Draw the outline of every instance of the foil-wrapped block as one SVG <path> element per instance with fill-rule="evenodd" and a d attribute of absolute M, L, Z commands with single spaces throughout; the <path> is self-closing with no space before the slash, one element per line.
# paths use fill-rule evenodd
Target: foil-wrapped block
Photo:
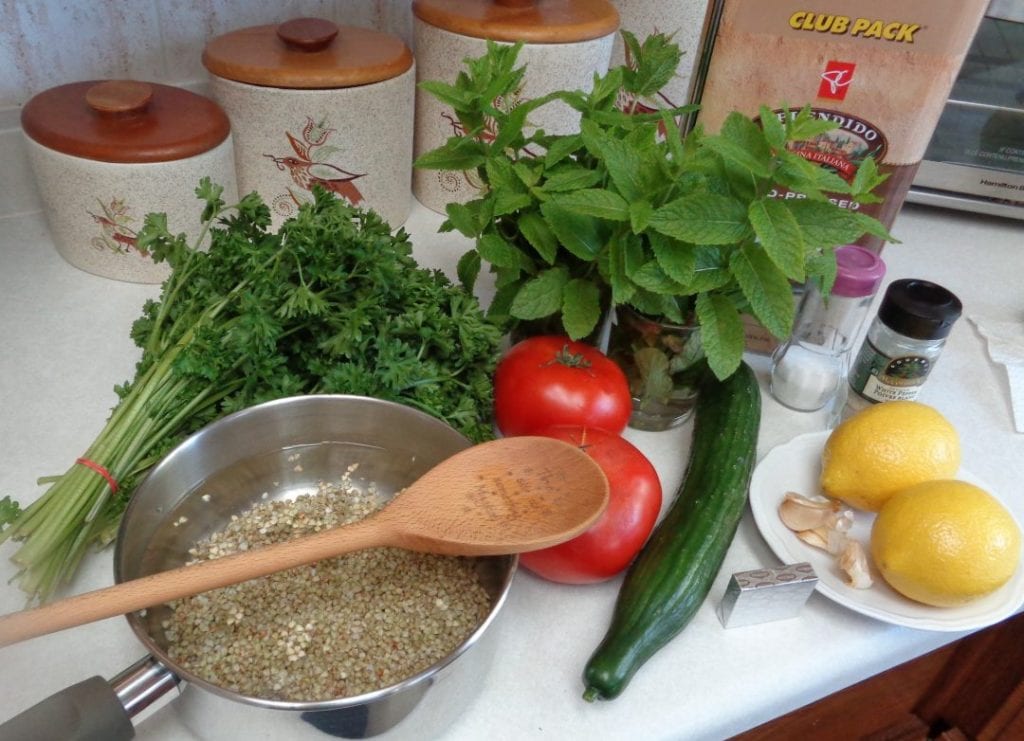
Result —
<path fill-rule="evenodd" d="M 818 579 L 810 563 L 803 562 L 770 569 L 759 569 L 733 573 L 717 611 L 718 615 L 724 627 L 731 628 L 796 617 L 817 585 Z"/>

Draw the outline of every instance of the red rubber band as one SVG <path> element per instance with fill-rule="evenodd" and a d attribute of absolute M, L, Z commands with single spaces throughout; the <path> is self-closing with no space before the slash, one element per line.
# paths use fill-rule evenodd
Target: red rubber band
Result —
<path fill-rule="evenodd" d="M 106 468 L 99 464 L 82 456 L 74 461 L 78 464 L 83 465 L 101 475 L 107 482 L 112 494 L 116 494 L 119 488 L 117 482 Z"/>

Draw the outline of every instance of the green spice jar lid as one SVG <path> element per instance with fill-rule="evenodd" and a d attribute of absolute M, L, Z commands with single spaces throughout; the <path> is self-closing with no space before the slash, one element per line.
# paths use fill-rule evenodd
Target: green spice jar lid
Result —
<path fill-rule="evenodd" d="M 498 41 L 538 43 L 572 43 L 590 40 L 614 33 L 618 30 L 620 21 L 618 12 L 609 0 L 413 0 L 413 14 L 424 23 L 461 35 Z"/>
<path fill-rule="evenodd" d="M 408 47 L 397 37 L 370 29 L 339 25 L 322 18 L 296 18 L 277 25 L 258 26 L 239 29 L 212 39 L 203 50 L 202 61 L 211 74 L 239 82 L 262 86 L 295 89 L 328 89 L 370 84 L 394 78 L 411 68 L 414 58 Z"/>
<path fill-rule="evenodd" d="M 52 88 L 35 95 L 22 109 L 21 124 L 26 135 L 41 145 L 62 153 L 93 160 L 115 163 L 147 163 L 179 160 L 207 152 L 223 142 L 230 134 L 230 124 L 224 111 L 212 100 L 183 89 L 156 83 L 127 80 L 77 82 Z"/>

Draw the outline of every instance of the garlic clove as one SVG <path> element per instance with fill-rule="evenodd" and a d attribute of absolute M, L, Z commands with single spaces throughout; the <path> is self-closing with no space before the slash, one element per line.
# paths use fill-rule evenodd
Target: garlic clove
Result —
<path fill-rule="evenodd" d="M 780 518 L 787 527 L 797 532 L 816 529 L 829 524 L 829 518 L 836 514 L 841 509 L 841 505 L 838 501 L 821 499 L 810 499 L 794 492 L 787 492 L 778 509 Z"/>
<path fill-rule="evenodd" d="M 849 585 L 857 589 L 865 589 L 871 587 L 873 583 L 870 573 L 867 555 L 862 545 L 857 541 L 850 539 L 839 557 L 837 563 Z"/>
<path fill-rule="evenodd" d="M 807 529 L 796 532 L 796 536 L 803 542 L 814 547 L 828 551 L 828 546 L 827 531 L 823 527 L 818 529 Z"/>
<path fill-rule="evenodd" d="M 826 534 L 826 549 L 831 555 L 838 556 L 842 554 L 848 546 L 850 539 L 845 531 L 829 528 L 825 530 Z"/>
<path fill-rule="evenodd" d="M 847 509 L 834 512 L 828 516 L 826 526 L 834 530 L 845 533 L 851 529 L 854 521 L 854 514 L 852 510 Z"/>

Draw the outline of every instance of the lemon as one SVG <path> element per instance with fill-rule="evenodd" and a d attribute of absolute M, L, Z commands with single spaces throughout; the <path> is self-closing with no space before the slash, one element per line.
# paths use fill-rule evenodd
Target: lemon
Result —
<path fill-rule="evenodd" d="M 1005 584 L 1015 572 L 1020 559 L 1021 533 L 1015 520 L 997 499 L 980 487 L 959 480 L 937 480 L 914 485 L 892 496 L 881 509 L 872 526 L 870 550 L 875 564 L 885 580 L 897 591 L 913 600 L 935 606 L 957 606 L 990 593 Z"/>
<path fill-rule="evenodd" d="M 889 497 L 897 491 L 924 481 L 954 477 L 959 469 L 961 457 L 959 437 L 951 423 L 934 408 L 916 401 L 891 401 L 874 405 L 845 420 L 835 428 L 826 441 L 822 458 L 821 486 L 825 494 L 858 509 L 878 511 Z"/>

